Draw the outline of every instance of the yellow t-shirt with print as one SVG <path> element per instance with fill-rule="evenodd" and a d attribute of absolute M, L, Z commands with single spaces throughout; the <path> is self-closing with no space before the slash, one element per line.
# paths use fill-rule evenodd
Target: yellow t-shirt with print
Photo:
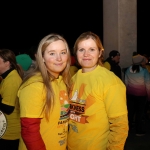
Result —
<path fill-rule="evenodd" d="M 68 145 L 68 150 L 106 150 L 109 142 L 108 141 L 110 138 L 110 129 L 109 118 L 114 118 L 120 116 L 127 115 L 126 98 L 126 90 L 125 86 L 121 80 L 110 71 L 104 67 L 98 66 L 92 71 L 83 74 L 81 69 L 74 75 L 72 79 L 73 83 L 72 88 L 69 95 L 70 103 L 70 117 L 69 122 Z M 126 139 L 126 130 L 124 135 L 121 133 Z M 120 121 L 124 121 L 121 118 Z M 121 140 L 119 139 L 113 139 L 116 140 Z M 111 142 L 110 145 L 111 148 Z"/>
<path fill-rule="evenodd" d="M 40 131 L 43 140 L 45 144 L 47 150 L 53 149 L 56 150 L 65 150 L 66 148 L 67 137 L 68 127 L 68 117 L 69 107 L 68 96 L 65 84 L 64 83 L 61 76 L 57 79 L 53 81 L 52 82 L 52 87 L 55 94 L 55 103 L 53 109 L 54 110 L 50 112 L 49 122 L 47 122 L 47 121 L 43 112 L 42 112 L 44 104 L 45 104 L 45 92 L 44 87 L 41 76 L 37 75 L 29 79 L 26 83 L 22 85 L 18 92 L 19 99 L 20 105 L 20 117 L 35 118 L 41 118 Z M 21 140 L 19 146 L 19 150 L 27 150 L 25 145 L 22 139 Z"/>

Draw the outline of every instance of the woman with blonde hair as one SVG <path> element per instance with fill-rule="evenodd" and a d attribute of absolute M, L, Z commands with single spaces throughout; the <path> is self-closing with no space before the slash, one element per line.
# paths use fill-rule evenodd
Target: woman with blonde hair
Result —
<path fill-rule="evenodd" d="M 66 41 L 63 37 L 58 34 L 53 34 L 53 33 L 44 37 L 40 42 L 38 46 L 36 57 L 37 66 L 31 73 L 26 76 L 18 92 L 19 99 L 20 105 L 21 129 L 21 134 L 22 136 L 21 141 L 19 146 L 19 150 L 33 150 L 37 149 L 44 150 L 54 149 L 61 150 L 65 150 L 66 148 L 67 137 L 68 127 L 69 106 L 68 97 L 69 82 L 70 80 L 69 76 L 70 60 L 70 53 L 68 45 Z"/>

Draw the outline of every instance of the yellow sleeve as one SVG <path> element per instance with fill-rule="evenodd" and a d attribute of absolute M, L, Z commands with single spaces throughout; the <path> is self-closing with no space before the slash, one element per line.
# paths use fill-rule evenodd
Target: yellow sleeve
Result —
<path fill-rule="evenodd" d="M 105 65 L 103 66 L 109 70 L 111 70 L 111 67 L 109 63 L 107 62 L 106 62 L 102 65 Z"/>
<path fill-rule="evenodd" d="M 128 123 L 128 119 L 127 114 L 114 118 L 109 118 L 110 128 L 110 133 L 108 139 L 108 141 L 107 150 L 123 150 L 124 148 L 125 143 L 128 135 L 128 128 L 129 130 Z"/>

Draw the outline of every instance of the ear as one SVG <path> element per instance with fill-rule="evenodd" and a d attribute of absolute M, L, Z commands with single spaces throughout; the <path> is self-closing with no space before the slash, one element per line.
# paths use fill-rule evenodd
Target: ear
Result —
<path fill-rule="evenodd" d="M 10 68 L 11 67 L 11 63 L 8 61 L 5 62 L 5 67 Z"/>
<path fill-rule="evenodd" d="M 37 54 L 35 53 L 34 55 L 36 59 Z"/>
<path fill-rule="evenodd" d="M 99 57 L 101 57 L 102 53 L 102 49 L 99 53 Z"/>
<path fill-rule="evenodd" d="M 11 65 L 9 61 L 7 61 L 4 63 L 8 66 L 10 66 Z"/>

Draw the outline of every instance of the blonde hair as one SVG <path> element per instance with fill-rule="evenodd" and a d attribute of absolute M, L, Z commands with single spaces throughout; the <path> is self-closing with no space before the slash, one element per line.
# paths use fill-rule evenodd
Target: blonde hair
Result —
<path fill-rule="evenodd" d="M 94 33 L 90 31 L 87 32 L 85 32 L 80 35 L 75 42 L 73 49 L 74 54 L 77 61 L 78 62 L 76 53 L 77 53 L 78 48 L 78 44 L 82 41 L 89 39 L 93 39 L 95 42 L 100 52 L 101 50 L 102 52 L 101 58 L 100 56 L 97 63 L 102 66 L 103 66 L 103 53 L 104 49 L 101 41 L 99 37 L 99 36 Z"/>
<path fill-rule="evenodd" d="M 32 76 L 40 72 L 43 79 L 43 82 L 45 86 L 46 92 L 46 100 L 45 105 L 43 109 L 44 112 L 45 110 L 45 115 L 47 120 L 48 120 L 50 111 L 53 107 L 55 103 L 55 97 L 54 92 L 52 88 L 51 81 L 55 80 L 55 77 L 51 74 L 48 71 L 46 67 L 45 63 L 43 63 L 43 56 L 46 49 L 50 44 L 56 41 L 61 40 L 63 41 L 66 46 L 68 56 L 68 60 L 65 69 L 59 74 L 62 75 L 63 80 L 67 88 L 68 91 L 70 87 L 70 75 L 69 71 L 71 60 L 70 56 L 70 52 L 69 47 L 66 40 L 60 35 L 55 33 L 53 33 L 44 37 L 40 42 L 38 46 L 37 52 L 36 55 L 36 66 L 34 70 L 26 76 L 24 80 L 23 79 L 23 83 L 29 79 Z"/>

